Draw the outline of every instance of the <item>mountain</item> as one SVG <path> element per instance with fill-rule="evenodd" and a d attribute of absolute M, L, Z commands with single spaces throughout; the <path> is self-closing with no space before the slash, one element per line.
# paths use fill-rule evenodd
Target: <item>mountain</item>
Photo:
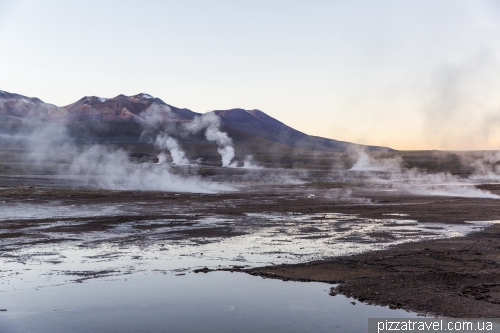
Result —
<path fill-rule="evenodd" d="M 47 121 L 60 120 L 66 118 L 68 113 L 66 109 L 50 104 L 44 102 L 37 98 L 32 98 L 17 94 L 7 92 L 0 90 L 0 120 L 21 121 L 28 121 L 32 120 Z"/>
<path fill-rule="evenodd" d="M 189 121 L 199 114 L 187 109 L 180 109 L 167 104 L 160 99 L 156 98 L 144 93 L 131 96 L 119 95 L 113 98 L 105 98 L 93 96 L 86 96 L 72 104 L 62 107 L 68 111 L 68 120 L 71 121 L 136 121 L 140 122 L 144 120 L 141 114 L 149 108 L 156 107 L 160 112 L 162 107 L 168 114 L 165 120 L 176 121 Z"/>
<path fill-rule="evenodd" d="M 188 122 L 201 115 L 188 109 L 175 107 L 166 103 L 160 99 L 144 93 L 131 96 L 119 95 L 113 98 L 105 98 L 93 96 L 86 96 L 71 104 L 61 107 L 46 103 L 37 98 L 31 98 L 17 94 L 8 93 L 0 90 L 0 122 L 62 122 L 68 124 L 68 128 L 77 138 L 91 137 L 96 140 L 105 141 L 124 141 L 131 142 L 138 141 L 141 135 L 141 124 L 149 117 L 153 115 L 162 121 L 175 125 L 181 122 Z M 345 152 L 350 146 L 357 146 L 372 151 L 388 151 L 393 149 L 383 147 L 358 145 L 352 143 L 308 135 L 292 128 L 259 110 L 230 109 L 212 111 L 221 118 L 222 130 L 226 131 L 236 142 L 257 142 L 262 145 L 266 142 L 294 148 L 316 151 L 330 151 Z M 203 139 L 199 136 L 196 140 Z"/>
<path fill-rule="evenodd" d="M 232 110 L 219 110 L 213 111 L 222 119 L 222 126 L 273 142 L 300 149 L 320 151 L 346 151 L 348 147 L 353 145 L 352 143 L 308 135 L 292 128 L 274 118 L 259 110 L 230 109 Z M 385 147 L 366 146 L 369 150 L 376 151 L 384 151 L 389 149 Z"/>

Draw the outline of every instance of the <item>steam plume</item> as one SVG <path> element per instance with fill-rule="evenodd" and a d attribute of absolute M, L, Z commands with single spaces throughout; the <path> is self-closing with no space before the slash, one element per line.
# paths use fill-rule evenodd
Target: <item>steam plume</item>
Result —
<path fill-rule="evenodd" d="M 167 149 L 170 153 L 174 164 L 179 165 L 189 165 L 189 160 L 186 158 L 185 153 L 180 147 L 178 141 L 168 135 L 164 133 L 161 133 L 156 137 L 155 146 L 161 149 Z"/>
<path fill-rule="evenodd" d="M 30 150 L 29 159 L 41 167 L 57 162 L 57 174 L 74 177 L 87 185 L 114 190 L 144 190 L 185 192 L 208 193 L 220 191 L 231 190 L 230 187 L 217 183 L 204 180 L 198 176 L 178 174 L 174 174 L 162 165 L 150 163 L 135 163 L 131 162 L 126 151 L 108 146 L 97 145 L 81 146 L 72 143 L 64 125 L 58 124 L 40 125 L 33 131 L 23 136 L 24 145 Z M 58 147 L 57 152 L 53 147 Z"/>
<path fill-rule="evenodd" d="M 235 155 L 232 139 L 224 132 L 220 131 L 220 119 L 213 111 L 200 116 L 195 117 L 192 122 L 188 123 L 185 127 L 190 133 L 195 134 L 203 130 L 206 138 L 208 141 L 216 143 L 219 147 L 217 151 L 221 155 L 223 167 L 229 167 Z"/>
<path fill-rule="evenodd" d="M 362 150 L 350 151 L 350 154 L 356 156 L 356 161 L 350 171 L 361 172 L 364 179 L 373 182 L 385 182 L 390 184 L 394 188 L 410 193 L 420 195 L 431 195 L 463 197 L 486 198 L 500 199 L 500 196 L 487 191 L 481 190 L 474 187 L 473 177 L 477 179 L 481 176 L 477 171 L 470 177 L 466 178 L 462 178 L 446 172 L 434 173 L 428 173 L 416 168 L 406 169 L 401 166 L 402 161 L 401 158 L 393 158 L 375 159 Z M 483 162 L 475 159 L 473 163 L 476 163 L 477 169 L 481 169 L 482 175 L 492 175 L 491 170 L 487 169 L 490 173 L 485 172 L 486 168 Z M 495 176 L 500 179 L 499 175 Z"/>
<path fill-rule="evenodd" d="M 173 163 L 177 165 L 188 165 L 190 164 L 183 149 L 180 146 L 176 139 L 169 135 L 170 132 L 177 131 L 168 121 L 172 116 L 170 107 L 166 105 L 152 104 L 148 109 L 141 113 L 141 117 L 143 120 L 143 130 L 142 137 L 148 137 L 151 142 L 158 148 L 164 150 L 168 150 L 171 156 Z M 162 151 L 158 156 L 160 164 L 164 163 L 166 160 L 166 154 Z"/>

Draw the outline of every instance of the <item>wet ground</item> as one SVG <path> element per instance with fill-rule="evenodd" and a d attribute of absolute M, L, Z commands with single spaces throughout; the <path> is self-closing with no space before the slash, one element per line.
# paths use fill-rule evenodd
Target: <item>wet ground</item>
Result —
<path fill-rule="evenodd" d="M 145 275 L 171 276 L 177 278 L 193 276 L 194 272 L 222 269 L 247 272 L 256 275 L 275 278 L 340 283 L 333 292 L 352 296 L 363 302 L 427 313 L 451 316 L 465 316 L 468 310 L 474 308 L 476 317 L 495 317 L 499 314 L 496 294 L 500 247 L 496 243 L 496 221 L 500 215 L 498 200 L 485 198 L 466 198 L 431 196 L 416 196 L 378 186 L 372 187 L 361 184 L 317 183 L 282 185 L 265 185 L 231 184 L 235 191 L 203 194 L 131 191 L 110 191 L 77 186 L 71 181 L 56 178 L 2 177 L 0 193 L 0 230 L 1 292 L 14 293 L 98 279 L 121 279 Z M 491 193 L 499 192 L 498 185 L 483 185 Z M 458 303 L 464 304 L 459 311 L 452 311 Z"/>

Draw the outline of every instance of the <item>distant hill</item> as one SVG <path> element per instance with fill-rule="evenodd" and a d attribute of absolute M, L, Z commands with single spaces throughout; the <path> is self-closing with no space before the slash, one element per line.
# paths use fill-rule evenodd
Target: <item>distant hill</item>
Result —
<path fill-rule="evenodd" d="M 86 96 L 71 104 L 61 107 L 46 103 L 37 98 L 32 98 L 17 94 L 10 93 L 0 90 L 0 122 L 28 123 L 39 122 L 59 122 L 67 124 L 71 132 L 77 137 L 82 139 L 87 136 L 100 141 L 138 141 L 141 133 L 141 123 L 145 121 L 145 111 L 162 116 L 162 121 L 173 124 L 192 121 L 195 117 L 203 115 L 187 109 L 178 108 L 168 104 L 160 99 L 144 93 L 131 96 L 119 95 L 112 98 L 105 98 L 94 96 Z M 359 145 L 347 142 L 307 135 L 288 126 L 276 119 L 259 110 L 238 109 L 217 110 L 213 112 L 220 117 L 222 128 L 236 141 L 263 145 L 267 142 L 288 147 L 314 151 L 333 152 L 344 152 L 351 146 L 358 146 L 370 151 L 389 151 L 393 149 L 385 147 Z M 181 140 L 193 140 L 193 138 L 181 138 Z M 202 140 L 202 136 L 197 136 L 196 140 Z"/>
<path fill-rule="evenodd" d="M 16 121 L 51 121 L 65 119 L 68 113 L 66 109 L 50 104 L 44 102 L 37 98 L 32 98 L 17 94 L 7 92 L 0 90 L 0 120 L 7 121 L 5 120 Z"/>

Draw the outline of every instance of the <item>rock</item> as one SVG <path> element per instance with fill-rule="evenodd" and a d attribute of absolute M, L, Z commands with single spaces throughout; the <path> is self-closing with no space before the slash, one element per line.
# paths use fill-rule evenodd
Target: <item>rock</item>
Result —
<path fill-rule="evenodd" d="M 196 269 L 192 271 L 195 273 L 207 273 L 211 271 L 211 270 L 206 267 L 205 267 L 201 269 Z"/>

